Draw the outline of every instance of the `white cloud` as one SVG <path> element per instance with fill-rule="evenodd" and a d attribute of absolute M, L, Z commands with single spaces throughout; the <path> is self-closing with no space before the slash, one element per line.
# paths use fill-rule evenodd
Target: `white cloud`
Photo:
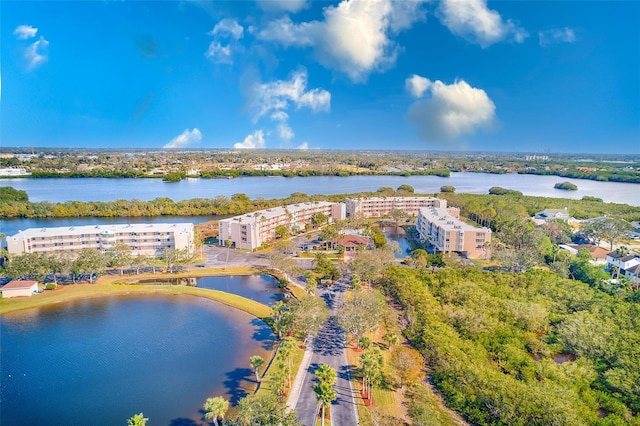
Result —
<path fill-rule="evenodd" d="M 261 149 L 265 148 L 266 144 L 264 138 L 264 134 L 262 130 L 258 130 L 251 134 L 246 136 L 243 142 L 235 143 L 233 147 L 236 149 Z"/>
<path fill-rule="evenodd" d="M 193 128 L 192 130 L 186 129 L 179 135 L 163 146 L 163 148 L 169 149 L 176 148 L 183 148 L 200 142 L 202 138 L 202 134 L 198 128 Z"/>
<path fill-rule="evenodd" d="M 306 90 L 307 86 L 307 72 L 303 70 L 294 72 L 289 80 L 278 80 L 270 83 L 256 84 L 253 89 L 252 107 L 256 110 L 255 121 L 268 113 L 272 113 L 272 119 L 275 114 L 277 120 L 281 121 L 284 116 L 280 113 L 292 106 L 298 109 L 307 108 L 315 112 L 324 111 L 328 111 L 330 107 L 331 94 L 327 91 L 323 89 L 317 89 Z"/>
<path fill-rule="evenodd" d="M 243 37 L 244 29 L 236 20 L 227 18 L 220 21 L 206 34 L 213 37 L 204 56 L 210 59 L 215 63 L 222 64 L 232 64 L 233 60 L 232 56 L 233 54 L 232 50 L 241 49 L 241 45 L 236 41 Z M 221 39 L 227 39 L 226 44 L 222 44 Z"/>
<path fill-rule="evenodd" d="M 288 115 L 286 112 L 282 111 L 277 111 L 271 114 L 271 119 L 277 121 L 287 121 L 289 116 Z"/>
<path fill-rule="evenodd" d="M 477 129 L 486 129 L 491 127 L 495 120 L 495 105 L 484 90 L 472 87 L 463 80 L 457 80 L 452 84 L 448 85 L 438 80 L 433 82 L 427 79 L 426 91 L 430 96 L 415 102 L 411 106 L 408 113 L 408 120 L 417 126 L 421 137 L 428 142 L 442 142 L 455 139 L 463 135 L 474 133 Z"/>
<path fill-rule="evenodd" d="M 291 128 L 287 123 L 280 123 L 277 128 L 279 137 L 284 141 L 290 141 L 295 135 L 295 134 Z"/>
<path fill-rule="evenodd" d="M 529 33 L 510 20 L 504 21 L 498 12 L 487 8 L 486 0 L 442 0 L 438 9 L 438 14 L 441 21 L 451 32 L 463 38 L 484 48 L 506 39 L 522 43 Z"/>
<path fill-rule="evenodd" d="M 24 55 L 27 62 L 27 68 L 31 70 L 37 67 L 46 62 L 47 58 L 47 50 L 50 43 L 45 38 L 41 36 L 38 40 L 29 45 L 25 51 Z"/>
<path fill-rule="evenodd" d="M 416 98 L 420 98 L 428 88 L 431 82 L 430 80 L 421 76 L 415 74 L 405 80 L 405 86 L 407 90 L 412 96 Z"/>
<path fill-rule="evenodd" d="M 323 66 L 343 72 L 353 81 L 363 82 L 372 71 L 384 69 L 395 62 L 398 46 L 389 38 L 390 34 L 406 29 L 425 16 L 421 8 L 422 1 L 392 0 L 344 0 L 336 6 L 327 6 L 324 10 L 324 20 L 294 24 L 288 16 L 271 22 L 257 34 L 259 39 L 278 42 L 286 47 L 293 46 L 302 47 L 313 46 L 318 60 Z"/>
<path fill-rule="evenodd" d="M 566 27 L 563 28 L 541 31 L 538 33 L 539 37 L 539 42 L 540 46 L 545 46 L 549 44 L 560 43 L 572 43 L 578 40 L 573 29 Z"/>
<path fill-rule="evenodd" d="M 243 37 L 244 28 L 234 19 L 227 18 L 222 20 L 217 23 L 211 31 L 206 34 L 213 36 L 230 36 L 237 40 Z"/>
<path fill-rule="evenodd" d="M 307 0 L 258 0 L 257 3 L 262 9 L 267 11 L 288 12 L 296 13 L 307 6 Z"/>
<path fill-rule="evenodd" d="M 205 52 L 205 56 L 210 59 L 216 63 L 227 64 L 232 64 L 232 54 L 231 49 L 229 45 L 223 46 L 220 42 L 213 40 L 210 44 L 206 53 Z"/>
<path fill-rule="evenodd" d="M 15 29 L 13 33 L 18 39 L 22 40 L 32 38 L 36 36 L 38 29 L 29 25 L 20 25 Z"/>
<path fill-rule="evenodd" d="M 297 149 L 302 150 L 307 150 L 309 149 L 308 142 L 305 141 L 297 147 Z"/>

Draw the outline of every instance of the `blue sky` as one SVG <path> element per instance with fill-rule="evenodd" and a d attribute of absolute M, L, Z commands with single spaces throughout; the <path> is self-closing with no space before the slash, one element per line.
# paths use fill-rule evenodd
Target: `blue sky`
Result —
<path fill-rule="evenodd" d="M 640 153 L 640 1 L 509 1 L 453 0 L 430 2 L 403 0 L 349 0 L 329 2 L 259 0 L 255 1 L 1 1 L 1 52 L 0 145 L 30 147 L 309 149 L 394 149 L 415 150 Z"/>

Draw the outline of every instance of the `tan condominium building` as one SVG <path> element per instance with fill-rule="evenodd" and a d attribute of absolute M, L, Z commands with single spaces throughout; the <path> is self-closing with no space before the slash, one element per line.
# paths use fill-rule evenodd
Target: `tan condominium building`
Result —
<path fill-rule="evenodd" d="M 421 208 L 426 207 L 434 207 L 445 208 L 447 205 L 447 200 L 430 197 L 372 197 L 368 198 L 346 199 L 346 212 L 348 217 L 360 217 L 365 218 L 382 217 L 388 214 L 394 210 L 399 210 L 404 212 L 409 216 L 417 216 Z"/>
<path fill-rule="evenodd" d="M 485 246 L 491 241 L 491 230 L 487 228 L 477 228 L 463 222 L 459 219 L 459 209 L 455 208 L 433 208 L 421 208 L 419 212 L 416 228 L 421 240 L 428 240 L 437 252 L 445 253 L 456 252 L 461 254 L 469 258 L 483 258 L 486 254 Z"/>
<path fill-rule="evenodd" d="M 84 249 L 97 249 L 103 252 L 107 252 L 113 249 L 116 244 L 124 244 L 130 247 L 133 255 L 159 255 L 167 249 L 186 250 L 193 254 L 194 246 L 194 227 L 192 223 L 154 223 L 152 224 L 119 224 L 76 226 L 48 228 L 30 228 L 7 238 L 7 244 L 8 252 L 12 254 L 33 253 L 50 253 L 62 251 L 78 251 Z"/>
<path fill-rule="evenodd" d="M 219 221 L 219 245 L 226 246 L 226 241 L 230 241 L 235 248 L 253 250 L 276 238 L 276 228 L 283 225 L 289 232 L 293 232 L 304 229 L 305 225 L 311 222 L 311 218 L 314 213 L 322 213 L 333 221 L 346 219 L 345 205 L 341 203 L 322 202 L 318 201 L 276 207 L 226 219 Z"/>

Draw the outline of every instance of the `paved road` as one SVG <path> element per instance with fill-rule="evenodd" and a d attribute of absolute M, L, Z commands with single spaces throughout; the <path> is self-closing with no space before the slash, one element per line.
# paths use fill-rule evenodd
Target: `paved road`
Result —
<path fill-rule="evenodd" d="M 259 254 L 239 251 L 218 246 L 205 246 L 202 251 L 207 255 L 204 264 L 207 267 L 263 267 L 268 266 L 269 263 L 264 254 Z"/>
<path fill-rule="evenodd" d="M 332 317 L 319 332 L 312 345 L 313 349 L 309 366 L 303 379 L 301 392 L 295 408 L 299 421 L 305 426 L 314 426 L 318 408 L 317 399 L 313 387 L 316 382 L 314 373 L 320 364 L 325 363 L 335 368 L 339 378 L 334 388 L 338 398 L 332 403 L 331 410 L 332 425 L 337 426 L 357 426 L 358 420 L 354 395 L 351 385 L 350 376 L 351 372 L 348 363 L 345 346 L 345 334 Z M 334 284 L 333 289 L 329 290 L 319 287 L 318 292 L 326 301 L 334 315 L 347 287 L 347 282 L 344 278 Z"/>

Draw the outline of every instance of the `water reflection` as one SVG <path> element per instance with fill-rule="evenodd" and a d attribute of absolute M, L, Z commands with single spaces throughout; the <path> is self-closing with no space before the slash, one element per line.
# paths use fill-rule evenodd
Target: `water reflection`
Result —
<path fill-rule="evenodd" d="M 250 355 L 259 355 L 268 360 L 274 337 L 265 323 L 245 313 L 206 299 L 181 295 L 99 297 L 6 314 L 0 317 L 0 424 L 80 424 L 103 425 L 124 424 L 131 415 L 142 411 L 155 424 L 190 424 L 189 420 L 201 422 L 201 405 L 208 396 L 222 395 L 235 401 L 254 384 L 248 364 Z"/>
<path fill-rule="evenodd" d="M 410 255 L 411 247 L 407 237 L 406 232 L 402 227 L 393 225 L 381 226 L 381 231 L 385 236 L 389 242 L 395 242 L 398 244 L 400 251 L 394 254 L 395 258 L 404 258 Z"/>

